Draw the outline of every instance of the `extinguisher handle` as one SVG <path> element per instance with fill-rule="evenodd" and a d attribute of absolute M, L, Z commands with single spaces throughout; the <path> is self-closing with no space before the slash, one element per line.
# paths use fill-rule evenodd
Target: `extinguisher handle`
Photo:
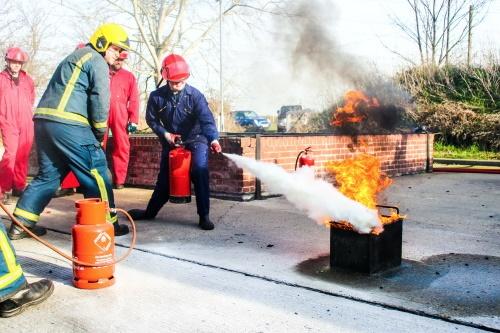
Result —
<path fill-rule="evenodd" d="M 179 147 L 184 146 L 184 141 L 183 143 L 182 139 L 180 135 L 175 135 L 174 140 L 174 145 L 175 147 Z"/>
<path fill-rule="evenodd" d="M 294 170 L 297 170 L 298 163 L 301 155 L 305 153 L 305 150 L 301 151 L 300 151 L 296 158 Z"/>

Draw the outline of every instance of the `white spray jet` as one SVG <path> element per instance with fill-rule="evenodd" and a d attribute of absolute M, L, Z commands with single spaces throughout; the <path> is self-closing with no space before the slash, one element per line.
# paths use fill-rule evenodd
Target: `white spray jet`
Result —
<path fill-rule="evenodd" d="M 238 167 L 245 169 L 264 182 L 271 192 L 281 194 L 299 209 L 306 212 L 309 217 L 322 224 L 327 220 L 340 221 L 348 221 L 360 233 L 369 233 L 374 227 L 381 227 L 377 211 L 369 208 L 360 203 L 345 196 L 331 184 L 319 178 L 315 178 L 313 169 L 308 167 L 303 167 L 294 172 L 288 172 L 276 164 L 257 161 L 253 159 L 233 154 L 223 154 L 227 157 L 234 161 Z"/>

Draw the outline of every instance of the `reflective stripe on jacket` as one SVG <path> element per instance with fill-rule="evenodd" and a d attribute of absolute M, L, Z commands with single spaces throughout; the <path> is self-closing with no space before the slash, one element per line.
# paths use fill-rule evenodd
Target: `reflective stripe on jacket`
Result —
<path fill-rule="evenodd" d="M 91 47 L 87 46 L 76 50 L 65 58 L 58 66 L 51 79 L 39 103 L 35 113 L 35 119 L 45 119 L 80 126 L 91 126 L 97 139 L 101 141 L 106 131 L 110 97 L 109 68 L 103 57 Z"/>

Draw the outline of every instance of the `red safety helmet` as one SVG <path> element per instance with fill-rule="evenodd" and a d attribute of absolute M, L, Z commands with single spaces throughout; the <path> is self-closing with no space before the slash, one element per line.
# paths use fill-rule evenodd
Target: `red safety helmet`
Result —
<path fill-rule="evenodd" d="M 161 76 L 167 81 L 178 82 L 187 79 L 190 75 L 189 66 L 183 57 L 179 55 L 175 54 L 171 54 L 166 57 L 165 58 L 162 63 Z"/>
<path fill-rule="evenodd" d="M 24 63 L 29 60 L 28 59 L 28 54 L 21 49 L 17 47 L 10 47 L 7 51 L 5 56 L 5 60 L 17 61 L 20 62 Z"/>
<path fill-rule="evenodd" d="M 128 59 L 128 52 L 126 51 L 121 51 L 119 56 L 119 60 L 124 60 Z"/>

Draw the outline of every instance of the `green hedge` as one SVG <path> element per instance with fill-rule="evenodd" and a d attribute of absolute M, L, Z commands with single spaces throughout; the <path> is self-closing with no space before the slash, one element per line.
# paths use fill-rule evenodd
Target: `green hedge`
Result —
<path fill-rule="evenodd" d="M 461 105 L 457 103 L 444 103 L 442 104 L 433 104 L 419 105 L 417 114 L 419 122 L 429 127 L 432 131 L 440 134 L 440 139 L 445 143 L 451 144 L 461 147 L 466 147 L 472 145 L 476 145 L 483 149 L 495 151 L 500 151 L 500 114 L 482 114 L 466 109 Z"/>
<path fill-rule="evenodd" d="M 451 102 L 459 104 L 464 108 L 480 113 L 500 113 L 500 66 L 495 64 L 483 67 L 449 66 L 441 68 L 429 67 L 414 67 L 400 73 L 397 76 L 398 81 L 406 88 L 419 103 L 430 104 L 438 104 Z"/>

